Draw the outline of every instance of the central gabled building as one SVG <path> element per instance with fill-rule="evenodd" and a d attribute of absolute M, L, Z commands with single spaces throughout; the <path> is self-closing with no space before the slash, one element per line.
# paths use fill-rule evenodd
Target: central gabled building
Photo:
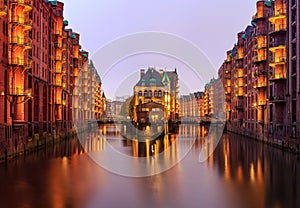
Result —
<path fill-rule="evenodd" d="M 177 70 L 172 71 L 168 71 L 160 70 L 158 71 L 153 68 L 149 68 L 148 70 L 142 69 L 140 75 L 140 79 L 134 87 L 134 92 L 133 121 L 141 123 L 146 123 L 150 121 L 156 121 L 161 120 L 165 116 L 169 120 L 177 120 L 179 116 L 178 85 L 178 79 Z M 161 112 L 163 111 L 165 115 L 160 115 L 159 113 L 153 113 L 156 112 Z M 153 117 L 149 118 L 151 111 L 151 116 Z"/>

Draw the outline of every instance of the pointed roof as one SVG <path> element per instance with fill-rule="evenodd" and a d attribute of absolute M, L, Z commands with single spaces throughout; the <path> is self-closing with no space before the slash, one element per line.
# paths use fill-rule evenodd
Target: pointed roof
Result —
<path fill-rule="evenodd" d="M 163 84 L 164 83 L 170 83 L 170 80 L 168 75 L 165 71 L 162 79 Z"/>
<path fill-rule="evenodd" d="M 105 93 L 103 91 L 102 98 L 106 98 Z"/>

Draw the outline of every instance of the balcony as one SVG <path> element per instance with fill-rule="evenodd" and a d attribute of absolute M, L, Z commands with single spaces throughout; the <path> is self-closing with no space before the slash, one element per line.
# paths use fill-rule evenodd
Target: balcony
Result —
<path fill-rule="evenodd" d="M 287 31 L 287 25 L 285 24 L 280 24 L 276 25 L 278 24 L 274 25 L 276 24 L 271 24 L 269 31 L 270 36 L 271 35 L 274 34 L 274 35 L 279 33 L 283 33 Z"/>
<path fill-rule="evenodd" d="M 286 57 L 275 57 L 277 58 L 273 58 L 270 60 L 270 64 L 268 64 L 272 67 L 275 67 L 277 65 L 282 65 L 286 64 Z"/>
<path fill-rule="evenodd" d="M 286 18 L 286 9 L 282 8 L 277 10 L 276 10 L 273 16 L 269 18 L 270 22 L 274 23 L 276 21 L 274 20 Z"/>
<path fill-rule="evenodd" d="M 11 65 L 20 66 L 24 66 L 24 59 L 16 58 L 12 58 L 11 61 Z"/>
<path fill-rule="evenodd" d="M 2 17 L 7 15 L 7 7 L 8 6 L 4 5 L 4 1 L 2 0 L 0 0 L 0 17 Z"/>
<path fill-rule="evenodd" d="M 286 103 L 287 101 L 283 95 L 279 96 L 271 96 L 269 100 L 271 103 Z"/>
<path fill-rule="evenodd" d="M 270 81 L 273 81 L 286 80 L 286 74 L 284 73 L 276 73 L 276 74 L 271 76 L 270 79 Z"/>
<path fill-rule="evenodd" d="M 61 41 L 56 40 L 54 43 L 54 46 L 57 48 L 62 48 L 62 44 Z"/>
<path fill-rule="evenodd" d="M 262 43 L 260 44 L 256 44 L 254 48 L 254 50 L 256 50 L 265 49 L 266 47 L 266 43 Z"/>
<path fill-rule="evenodd" d="M 266 56 L 256 56 L 253 58 L 253 62 L 256 63 L 265 62 L 266 60 Z"/>
<path fill-rule="evenodd" d="M 271 42 L 269 50 L 272 52 L 275 52 L 277 50 L 284 49 L 286 48 L 286 44 L 285 41 L 276 41 L 272 43 Z"/>
<path fill-rule="evenodd" d="M 266 100 L 259 100 L 257 103 L 258 106 L 265 106 L 266 104 Z"/>
<path fill-rule="evenodd" d="M 237 78 L 243 78 L 244 77 L 244 73 L 243 69 L 239 69 L 241 70 L 238 70 L 237 74 Z"/>
<path fill-rule="evenodd" d="M 24 46 L 25 46 L 24 50 L 30 50 L 32 47 L 32 39 L 28 38 L 24 41 Z"/>
<path fill-rule="evenodd" d="M 26 19 L 23 24 L 24 27 L 23 31 L 27 31 L 32 29 L 32 20 L 30 19 Z"/>
<path fill-rule="evenodd" d="M 266 80 L 261 80 L 260 82 L 259 80 L 255 86 L 255 88 L 263 88 L 267 87 L 267 83 Z"/>
<path fill-rule="evenodd" d="M 28 59 L 25 63 L 24 66 L 26 71 L 27 70 L 29 69 L 32 68 L 32 60 Z"/>
<path fill-rule="evenodd" d="M 62 56 L 56 56 L 55 60 L 57 61 L 61 61 L 62 60 Z"/>
<path fill-rule="evenodd" d="M 13 36 L 11 39 L 11 44 L 22 46 L 24 45 L 24 38 L 16 36 Z"/>
<path fill-rule="evenodd" d="M 20 5 L 24 7 L 24 12 L 29 12 L 32 8 L 32 0 L 10 0 L 10 3 L 15 4 L 16 4 Z"/>

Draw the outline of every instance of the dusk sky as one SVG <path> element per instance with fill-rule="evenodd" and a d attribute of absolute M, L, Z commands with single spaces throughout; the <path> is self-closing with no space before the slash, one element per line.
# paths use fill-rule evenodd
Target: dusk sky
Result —
<path fill-rule="evenodd" d="M 81 44 L 85 50 L 89 51 L 93 60 L 93 55 L 102 47 L 116 39 L 134 33 L 138 33 L 146 31 L 153 31 L 173 34 L 183 38 L 191 42 L 199 48 L 208 58 L 214 67 L 215 73 L 225 58 L 226 51 L 232 48 L 234 43 L 236 42 L 237 32 L 244 30 L 251 20 L 252 15 L 255 13 L 255 4 L 256 0 L 242 0 L 212 1 L 192 0 L 180 1 L 168 0 L 160 1 L 156 0 L 148 1 L 132 0 L 128 1 L 122 0 L 100 0 L 96 1 L 68 0 L 62 0 L 65 4 L 65 18 L 69 20 L 69 25 L 77 32 L 81 34 Z M 127 87 L 112 85 L 112 83 L 126 83 L 125 76 L 118 72 L 122 71 L 126 74 L 132 74 L 131 79 L 133 85 L 137 82 L 139 69 L 150 66 L 159 67 L 169 70 L 178 69 L 179 76 L 181 80 L 181 93 L 184 94 L 190 91 L 202 90 L 204 84 L 210 79 L 204 80 L 202 84 L 194 80 L 190 80 L 193 75 L 185 64 L 171 58 L 167 58 L 156 54 L 155 55 L 139 56 L 133 57 L 128 60 L 122 60 L 110 70 L 115 72 L 106 76 L 100 73 L 103 79 L 103 88 L 108 97 L 112 98 L 118 95 L 132 94 L 132 86 Z M 97 68 L 102 67 L 96 64 Z M 188 83 L 183 80 L 189 80 Z"/>

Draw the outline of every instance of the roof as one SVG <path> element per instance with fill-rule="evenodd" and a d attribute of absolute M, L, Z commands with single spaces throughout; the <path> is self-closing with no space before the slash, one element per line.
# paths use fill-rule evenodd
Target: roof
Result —
<path fill-rule="evenodd" d="M 136 85 L 137 86 L 153 86 L 163 87 L 164 85 L 162 81 L 162 77 L 160 73 L 158 72 L 153 68 L 149 68 L 145 74 L 144 74 Z"/>

